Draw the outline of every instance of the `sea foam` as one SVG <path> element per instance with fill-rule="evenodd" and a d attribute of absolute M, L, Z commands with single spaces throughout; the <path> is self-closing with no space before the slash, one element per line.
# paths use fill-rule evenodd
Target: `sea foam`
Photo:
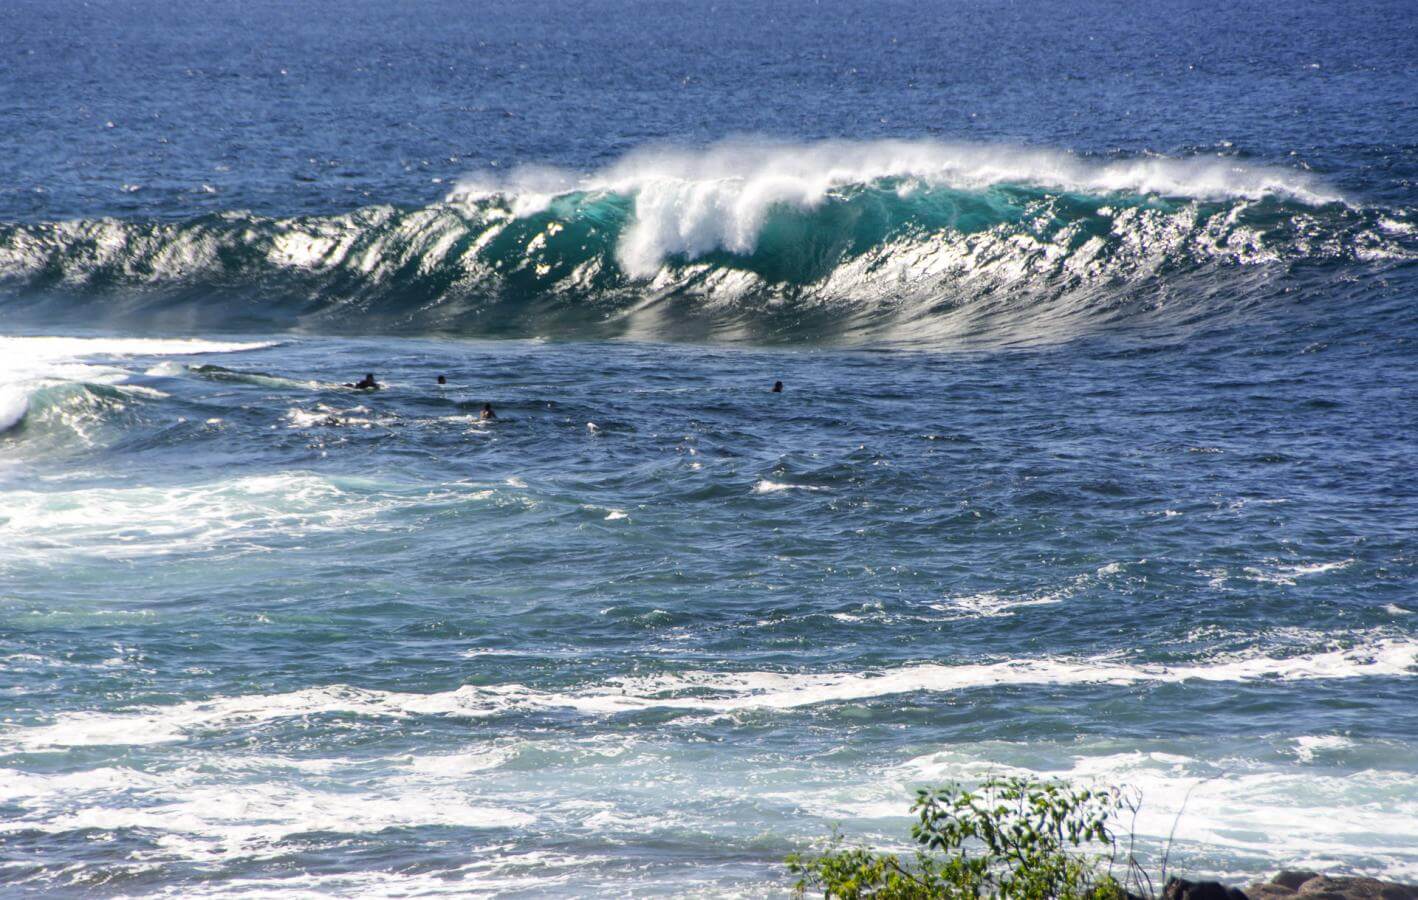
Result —
<path fill-rule="evenodd" d="M 2 385 L 0 389 L 0 433 L 10 430 L 20 423 L 29 409 L 29 396 L 21 387 L 14 385 Z"/>
<path fill-rule="evenodd" d="M 517 683 L 463 686 L 450 691 L 424 694 L 372 690 L 343 685 L 310 688 L 284 694 L 225 697 L 119 713 L 79 712 L 60 715 L 52 723 L 15 729 L 0 738 L 0 745 L 31 749 L 51 747 L 181 742 L 191 731 L 242 726 L 256 722 L 335 713 L 398 718 L 426 715 L 486 717 L 520 709 L 568 709 L 592 717 L 660 710 L 730 713 L 755 710 L 785 710 L 916 693 L 946 693 L 1009 685 L 1122 685 L 1150 683 L 1285 681 L 1414 676 L 1418 660 L 1418 639 L 1385 637 L 1349 648 L 1289 656 L 1239 655 L 1177 666 L 1121 662 L 1110 659 L 1039 658 L 980 663 L 910 665 L 869 671 L 820 673 L 690 671 L 649 677 L 616 678 L 576 690 L 548 691 Z"/>
<path fill-rule="evenodd" d="M 1174 840 L 1190 855 L 1205 852 L 1215 876 L 1244 878 L 1250 871 L 1217 871 L 1215 862 L 1232 854 L 1245 859 L 1261 855 L 1278 866 L 1332 866 L 1336 860 L 1365 855 L 1373 869 L 1392 879 L 1418 876 L 1418 845 L 1403 838 L 1418 809 L 1410 788 L 1413 776 L 1401 767 L 1373 769 L 1340 775 L 1314 765 L 1313 754 L 1305 755 L 1302 748 L 1339 748 L 1352 743 L 1335 737 L 1301 737 L 1299 766 L 1256 761 L 1257 743 L 1252 739 L 1227 756 L 1224 747 L 1213 747 L 1221 755 L 1205 760 L 1161 747 L 1115 752 L 1087 741 L 1072 748 L 1024 748 L 996 743 L 954 747 L 914 758 L 898 766 L 862 800 L 835 808 L 836 816 L 904 814 L 903 801 L 914 785 L 976 780 L 1003 775 L 1063 779 L 1078 785 L 1124 786 L 1141 804 L 1136 817 L 1129 815 L 1127 824 L 1154 853 Z"/>

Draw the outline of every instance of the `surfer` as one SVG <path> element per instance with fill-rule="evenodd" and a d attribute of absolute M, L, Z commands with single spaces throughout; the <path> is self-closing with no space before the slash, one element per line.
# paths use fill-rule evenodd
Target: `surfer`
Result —
<path fill-rule="evenodd" d="M 356 383 L 346 383 L 344 386 L 362 390 L 377 390 L 382 387 L 375 379 L 373 373 L 367 373 L 365 377 Z"/>
<path fill-rule="evenodd" d="M 442 385 L 447 385 L 447 380 L 445 375 L 441 374 L 437 376 L 437 384 Z"/>
<path fill-rule="evenodd" d="M 783 393 L 783 383 L 780 381 L 775 381 L 771 389 L 771 392 L 776 393 Z"/>
<path fill-rule="evenodd" d="M 493 420 L 497 418 L 496 414 L 489 403 L 484 403 L 480 416 L 480 420 Z"/>

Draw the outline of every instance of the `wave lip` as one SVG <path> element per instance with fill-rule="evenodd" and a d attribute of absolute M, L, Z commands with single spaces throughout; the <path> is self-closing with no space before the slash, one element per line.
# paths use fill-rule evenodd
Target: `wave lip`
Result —
<path fill-rule="evenodd" d="M 929 187 L 978 192 L 1002 185 L 1093 195 L 1125 194 L 1211 201 L 1254 200 L 1273 196 L 1315 207 L 1344 200 L 1306 174 L 1277 168 L 1245 166 L 1222 158 L 1151 158 L 1100 162 L 1053 150 L 882 139 L 866 142 L 830 141 L 804 145 L 726 142 L 701 151 L 649 149 L 633 153 L 605 171 L 586 176 L 541 166 L 520 168 L 503 178 L 474 177 L 457 184 L 447 201 L 464 203 L 504 197 L 519 219 L 548 209 L 557 199 L 572 195 L 633 197 L 634 218 L 616 249 L 620 264 L 631 277 L 652 278 L 670 257 L 699 258 L 715 250 L 750 255 L 774 209 L 814 210 L 843 189 L 886 185 L 903 197 Z"/>

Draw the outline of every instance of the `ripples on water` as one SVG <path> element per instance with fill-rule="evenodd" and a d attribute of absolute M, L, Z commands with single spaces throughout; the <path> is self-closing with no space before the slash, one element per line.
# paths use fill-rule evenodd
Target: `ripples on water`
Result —
<path fill-rule="evenodd" d="M 1318 350 L 1289 323 L 1253 346 L 1205 340 L 1142 353 L 1111 337 L 1034 350 L 975 353 L 767 350 L 666 345 L 279 338 L 197 343 L 6 339 L 10 359 L 27 359 L 28 414 L 4 435 L 3 573 L 6 845 L 13 876 L 28 884 L 224 885 L 351 890 L 514 888 L 621 891 L 630 885 L 764 889 L 791 842 L 843 821 L 852 834 L 896 835 L 908 785 L 1013 768 L 1135 784 L 1149 794 L 1143 832 L 1164 836 L 1178 796 L 1197 781 L 1179 852 L 1210 871 L 1260 872 L 1277 859 L 1329 859 L 1411 873 L 1413 686 L 1412 506 L 1392 433 L 1411 428 L 1410 384 L 1364 364 L 1374 349 Z M 374 394 L 339 387 L 372 367 L 388 387 Z M 485 400 L 500 413 L 494 424 L 475 418 Z"/>

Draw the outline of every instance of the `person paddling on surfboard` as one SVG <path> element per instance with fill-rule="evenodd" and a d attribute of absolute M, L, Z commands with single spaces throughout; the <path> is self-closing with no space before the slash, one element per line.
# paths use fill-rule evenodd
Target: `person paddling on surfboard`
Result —
<path fill-rule="evenodd" d="M 496 414 L 489 403 L 485 403 L 480 414 L 480 419 L 485 420 L 493 420 L 497 418 Z"/>
<path fill-rule="evenodd" d="M 365 377 L 356 383 L 346 383 L 344 386 L 362 390 L 378 390 L 381 386 L 375 379 L 373 373 L 367 373 Z"/>

